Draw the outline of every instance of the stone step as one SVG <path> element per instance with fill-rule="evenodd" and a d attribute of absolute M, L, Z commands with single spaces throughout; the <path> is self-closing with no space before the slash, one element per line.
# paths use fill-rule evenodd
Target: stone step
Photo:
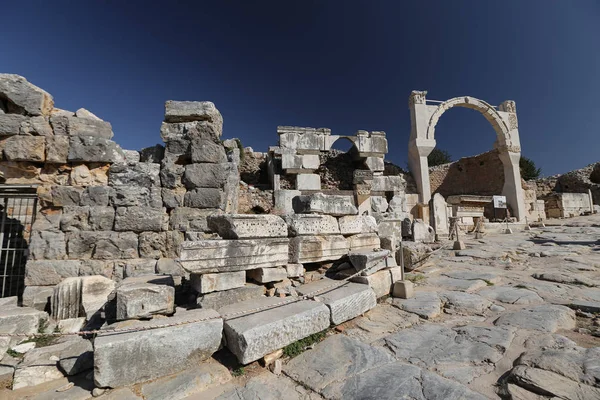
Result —
<path fill-rule="evenodd" d="M 296 289 L 301 296 L 321 289 L 325 290 L 317 295 L 316 299 L 327 306 L 330 311 L 332 324 L 337 325 L 354 318 L 373 308 L 377 305 L 376 293 L 366 284 L 347 282 L 341 286 L 331 289 L 325 289 L 327 287 L 337 283 L 335 280 L 327 279 L 303 285 Z M 342 282 L 337 281 L 338 284 Z"/>
<path fill-rule="evenodd" d="M 255 312 L 240 316 L 228 318 L 227 314 L 274 305 L 282 302 L 282 298 L 261 298 L 241 302 L 221 308 L 220 312 L 224 317 L 224 332 L 228 347 L 241 364 L 247 364 L 259 359 L 265 355 L 288 345 L 298 340 L 323 330 L 330 326 L 330 311 L 324 304 L 313 301 L 301 300 L 262 311 Z"/>

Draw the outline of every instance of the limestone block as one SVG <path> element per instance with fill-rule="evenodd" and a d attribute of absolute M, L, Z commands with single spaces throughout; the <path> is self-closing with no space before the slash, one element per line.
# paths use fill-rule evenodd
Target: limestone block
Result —
<path fill-rule="evenodd" d="M 311 301 L 299 301 L 278 307 L 225 320 L 224 331 L 227 341 L 227 346 L 242 364 L 247 364 L 300 339 L 326 329 L 330 324 L 330 310 L 323 304 Z M 229 313 L 272 305 L 280 302 L 280 298 L 262 298 L 242 302 L 221 308 L 220 312 L 225 316 Z"/>
<path fill-rule="evenodd" d="M 64 377 L 63 373 L 58 369 L 58 361 L 60 360 L 62 353 L 70 348 L 72 341 L 65 342 L 45 347 L 37 348 L 32 350 L 27 353 L 22 361 L 17 367 L 15 371 L 13 383 L 13 390 L 24 388 L 37 385 Z M 85 339 L 79 339 L 86 341 Z"/>
<path fill-rule="evenodd" d="M 161 181 L 161 185 L 165 188 L 175 189 L 181 187 L 182 183 L 181 184 L 182 177 L 185 171 L 185 166 L 170 163 L 166 163 L 164 159 L 161 168 L 160 175 Z"/>
<path fill-rule="evenodd" d="M 363 233 L 361 234 L 354 235 L 347 237 L 349 247 L 349 251 L 372 251 L 375 249 L 381 249 L 381 243 L 379 237 L 376 233 Z"/>
<path fill-rule="evenodd" d="M 402 250 L 398 249 L 396 253 L 396 259 L 399 260 L 404 259 L 404 267 L 406 271 L 411 271 L 418 266 L 418 262 L 422 260 L 429 253 L 433 251 L 430 246 L 422 243 L 409 242 L 407 241 L 402 243 Z"/>
<path fill-rule="evenodd" d="M 140 154 L 138 151 L 134 150 L 123 150 L 125 157 L 125 163 L 129 166 L 136 167 L 134 166 L 140 162 Z"/>
<path fill-rule="evenodd" d="M 326 290 L 316 296 L 319 302 L 323 303 L 329 308 L 331 315 L 331 323 L 337 325 L 363 314 L 377 305 L 377 301 L 375 293 L 368 285 L 349 282 L 341 286 L 333 289 Z M 336 281 L 325 279 L 319 281 L 300 286 L 297 290 L 300 295 L 304 295 L 318 290 L 325 286 L 329 286 Z"/>
<path fill-rule="evenodd" d="M 358 211 L 351 196 L 335 195 L 325 195 L 321 193 L 317 193 L 307 196 L 300 196 L 294 197 L 292 202 L 295 213 L 311 213 L 324 214 L 336 216 L 352 215 L 356 215 Z"/>
<path fill-rule="evenodd" d="M 132 231 L 136 232 L 151 231 L 157 232 L 166 230 L 168 223 L 168 215 L 165 208 L 158 209 L 142 207 L 119 207 L 116 209 L 115 222 L 115 226 L 114 230 L 119 232 L 126 231 Z"/>
<path fill-rule="evenodd" d="M 40 311 L 45 311 L 49 305 L 50 299 L 53 293 L 53 287 L 49 286 L 26 286 L 23 292 L 23 296 L 22 303 L 24 307 L 28 307 L 36 309 Z M 16 302 L 14 305 L 16 306 Z"/>
<path fill-rule="evenodd" d="M 191 274 L 190 285 L 195 291 L 201 294 L 232 289 L 245 286 L 246 281 L 246 271 L 237 271 L 235 272 L 209 273 L 207 274 Z"/>
<path fill-rule="evenodd" d="M 109 205 L 109 188 L 101 186 L 89 186 L 81 193 L 80 198 L 80 204 L 83 206 L 94 206 L 105 207 Z"/>
<path fill-rule="evenodd" d="M 80 186 L 106 186 L 108 183 L 108 174 L 109 164 L 105 163 L 90 163 L 88 164 L 84 164 L 74 165 L 70 172 L 70 184 Z"/>
<path fill-rule="evenodd" d="M 260 283 L 276 282 L 285 280 L 288 276 L 286 268 L 281 267 L 275 267 L 271 268 L 259 268 L 247 271 L 248 278 Z"/>
<path fill-rule="evenodd" d="M 318 154 L 306 154 L 301 156 L 302 158 L 302 168 L 304 169 L 311 170 L 315 170 L 319 168 L 320 164 L 320 158 Z"/>
<path fill-rule="evenodd" d="M 285 218 L 290 236 L 315 235 L 321 235 L 340 234 L 340 230 L 337 219 L 333 216 L 327 215 L 298 214 L 287 216 Z"/>
<path fill-rule="evenodd" d="M 266 238 L 264 239 L 222 240 L 205 240 L 185 242 L 181 243 L 180 258 L 183 268 L 190 273 L 204 273 L 240 271 L 266 267 L 282 266 L 288 264 L 288 256 L 289 238 Z"/>
<path fill-rule="evenodd" d="M 378 156 L 380 157 L 384 155 L 388 152 L 387 140 L 384 133 L 381 135 L 374 131 L 369 134 L 371 135 L 363 135 L 358 132 L 357 135 L 356 146 L 358 150 L 361 157 L 367 157 Z"/>
<path fill-rule="evenodd" d="M 140 152 L 140 162 L 153 163 L 160 163 L 164 157 L 165 146 L 158 144 L 151 147 L 143 148 Z"/>
<path fill-rule="evenodd" d="M 162 195 L 161 190 L 157 187 L 150 188 L 134 186 L 115 186 L 110 188 L 110 205 L 117 207 L 130 207 L 137 206 L 141 207 L 162 208 Z"/>
<path fill-rule="evenodd" d="M 404 191 L 406 184 L 402 177 L 398 176 L 374 176 L 372 184 L 372 191 L 377 192 L 383 192 Z"/>
<path fill-rule="evenodd" d="M 194 208 L 225 208 L 224 201 L 224 193 L 220 189 L 212 188 L 201 188 L 199 189 L 194 189 L 187 192 L 184 196 L 184 206 Z"/>
<path fill-rule="evenodd" d="M 149 189 L 155 186 L 160 186 L 161 182 L 160 177 L 160 164 L 144 163 L 136 163 L 132 165 L 128 165 L 127 163 L 112 164 L 109 170 L 109 186 L 125 186 L 144 187 Z"/>
<path fill-rule="evenodd" d="M 433 243 L 435 240 L 435 232 L 433 228 L 419 219 L 415 219 L 412 224 L 412 234 L 414 242 Z"/>
<path fill-rule="evenodd" d="M 433 213 L 431 220 L 433 223 L 433 228 L 438 235 L 449 235 L 449 230 L 448 209 L 447 204 L 444 198 L 441 194 L 435 193 L 431 201 L 431 209 Z"/>
<path fill-rule="evenodd" d="M 45 161 L 48 163 L 57 163 L 62 164 L 67 163 L 67 161 L 69 150 L 69 140 L 68 136 L 46 136 L 45 141 L 46 141 L 45 148 L 46 153 L 45 156 Z"/>
<path fill-rule="evenodd" d="M 227 163 L 214 164 L 204 163 L 200 164 L 190 164 L 185 166 L 185 171 L 183 177 L 183 182 L 188 190 L 199 188 L 222 188 L 227 180 L 231 164 Z"/>
<path fill-rule="evenodd" d="M 90 340 L 75 336 L 58 345 L 65 344 L 64 348 L 60 351 L 58 363 L 66 375 L 71 376 L 93 368 L 93 346 Z"/>
<path fill-rule="evenodd" d="M 97 387 L 118 387 L 133 384 L 173 373 L 198 364 L 210 357 L 219 348 L 222 336 L 223 322 L 218 313 L 212 310 L 196 309 L 178 313 L 169 319 L 169 323 L 173 323 L 197 320 L 203 321 L 163 328 L 121 334 L 117 335 L 109 334 L 97 336 L 94 341 L 94 380 Z M 139 326 L 150 326 L 161 325 L 165 323 L 165 319 L 156 319 L 146 322 L 139 322 Z"/>
<path fill-rule="evenodd" d="M 285 214 L 294 214 L 293 199 L 298 196 L 301 196 L 301 191 L 297 190 L 274 190 L 274 203 L 275 209 L 279 210 Z"/>
<path fill-rule="evenodd" d="M 157 261 L 154 259 L 132 259 L 119 261 L 117 263 L 121 265 L 123 269 L 125 277 L 135 277 L 142 276 L 151 275 L 155 273 Z"/>
<path fill-rule="evenodd" d="M 245 286 L 233 289 L 217 292 L 209 293 L 198 297 L 197 304 L 202 308 L 211 308 L 219 311 L 220 308 L 233 304 L 252 299 L 255 299 L 263 297 L 266 291 L 265 286 L 251 284 L 247 283 Z"/>
<path fill-rule="evenodd" d="M 385 296 L 390 294 L 392 287 L 392 278 L 389 269 L 383 269 L 371 275 L 367 276 L 358 276 L 351 278 L 351 281 L 359 283 L 366 284 L 373 290 L 378 298 Z"/>
<path fill-rule="evenodd" d="M 136 258 L 139 256 L 138 251 L 138 235 L 132 232 L 93 231 L 95 232 L 78 231 L 67 233 L 67 250 L 69 258 L 74 259 L 89 259 L 91 258 L 103 260 Z"/>
<path fill-rule="evenodd" d="M 86 317 L 82 317 L 78 318 L 74 318 L 62 320 L 58 321 L 57 326 L 59 332 L 64 333 L 75 333 L 81 331 L 85 325 L 86 321 Z M 93 355 L 92 357 L 92 368 L 93 366 Z"/>
<path fill-rule="evenodd" d="M 52 128 L 49 123 L 49 119 L 44 116 L 37 116 L 29 119 L 22 123 L 20 128 L 20 134 L 23 135 L 46 136 L 52 136 L 53 132 Z"/>
<path fill-rule="evenodd" d="M 158 274 L 169 275 L 175 277 L 183 277 L 187 275 L 185 271 L 181 266 L 178 261 L 170 258 L 160 258 L 156 263 L 156 273 Z"/>
<path fill-rule="evenodd" d="M 286 268 L 287 276 L 289 278 L 293 278 L 300 277 L 304 276 L 305 270 L 302 264 L 288 264 L 284 267 Z"/>
<path fill-rule="evenodd" d="M 348 253 L 349 260 L 357 272 L 362 271 L 361 275 L 365 276 L 370 275 L 384 268 L 395 266 L 395 262 L 390 266 L 388 260 L 391 251 L 385 250 L 380 250 L 378 251 L 352 251 Z"/>
<path fill-rule="evenodd" d="M 25 161 L 40 162 L 45 160 L 45 148 L 46 138 L 41 136 L 29 136 L 21 135 L 19 136 L 12 136 L 4 140 L 2 144 L 3 148 L 3 153 L 6 160 L 11 161 Z"/>
<path fill-rule="evenodd" d="M 341 234 L 345 236 L 363 233 L 378 233 L 378 228 L 377 223 L 374 217 L 366 215 L 362 215 L 358 216 L 346 216 L 339 218 L 339 225 Z"/>
<path fill-rule="evenodd" d="M 392 296 L 397 298 L 408 299 L 414 297 L 414 284 L 410 281 L 397 281 L 393 283 Z"/>
<path fill-rule="evenodd" d="M 286 223 L 281 217 L 274 215 L 258 215 L 236 214 L 225 214 L 223 215 L 212 215 L 207 218 L 208 227 L 212 231 L 218 233 L 223 239 L 244 239 L 259 238 L 282 237 L 287 237 L 288 231 Z"/>
<path fill-rule="evenodd" d="M 380 221 L 378 225 L 378 232 L 380 236 L 387 237 L 395 237 L 401 240 L 402 236 L 402 220 L 398 219 L 385 219 Z"/>
<path fill-rule="evenodd" d="M 178 207 L 171 211 L 169 221 L 169 230 L 175 230 L 183 232 L 193 231 L 208 232 L 207 217 L 210 215 L 219 214 L 223 212 L 219 210 L 209 210 L 184 207 Z"/>
<path fill-rule="evenodd" d="M 384 159 L 381 157 L 367 157 L 365 160 L 365 164 L 370 171 L 378 172 L 379 171 L 384 171 Z"/>
<path fill-rule="evenodd" d="M 102 137 L 100 138 L 110 139 L 114 136 L 111 124 L 108 122 L 98 119 L 71 117 L 63 117 L 67 119 L 66 128 L 68 135 L 83 136 Z"/>
<path fill-rule="evenodd" d="M 65 278 L 78 276 L 79 269 L 81 262 L 77 260 L 28 260 L 25 269 L 25 286 L 52 286 L 58 284 Z"/>
<path fill-rule="evenodd" d="M 381 196 L 371 196 L 371 209 L 374 213 L 378 214 L 382 214 L 386 212 L 388 208 L 388 203 L 385 197 Z"/>
<path fill-rule="evenodd" d="M 182 188 L 174 189 L 162 188 L 161 193 L 163 204 L 167 209 L 173 209 L 178 207 L 182 207 L 184 203 L 184 197 L 186 193 L 186 189 Z"/>
<path fill-rule="evenodd" d="M 42 311 L 27 307 L 23 307 L 5 306 L 0 309 L 0 354 L 4 355 L 8 348 L 17 344 L 24 339 L 21 337 L 1 337 L 2 334 L 23 334 L 27 335 L 37 333 L 41 322 L 48 320 L 48 314 Z"/>
<path fill-rule="evenodd" d="M 321 190 L 321 184 L 320 175 L 316 174 L 298 174 L 296 177 L 296 190 Z"/>
<path fill-rule="evenodd" d="M 49 115 L 54 105 L 53 99 L 51 95 L 38 87 L 28 82 L 24 77 L 13 74 L 0 74 L 0 96 L 7 102 L 8 112 L 13 113 L 26 114 L 35 116 L 42 115 Z"/>
<path fill-rule="evenodd" d="M 140 256 L 144 258 L 153 258 L 157 259 L 166 255 L 162 252 L 166 245 L 166 232 L 142 232 L 139 236 L 139 246 Z"/>
<path fill-rule="evenodd" d="M 37 260 L 47 259 L 56 260 L 61 260 L 66 258 L 66 247 L 65 234 L 62 232 L 56 232 L 43 231 L 39 232 L 33 232 L 30 239 L 29 249 L 31 258 Z"/>
<path fill-rule="evenodd" d="M 298 128 L 294 127 L 286 132 L 278 127 L 278 130 L 280 145 L 283 149 L 291 149 L 295 150 L 300 154 L 318 154 L 321 150 L 325 150 L 325 138 L 324 131 L 320 132 L 313 128 Z"/>
<path fill-rule="evenodd" d="M 81 207 L 79 206 L 64 206 L 63 211 L 60 222 L 60 229 L 64 232 L 69 232 L 83 230 L 90 230 L 89 223 L 89 215 L 90 207 L 86 206 Z"/>
<path fill-rule="evenodd" d="M 219 111 L 212 102 L 206 101 L 174 101 L 170 100 L 165 103 L 165 122 L 174 123 L 200 121 L 207 124 L 206 129 L 210 129 L 216 138 L 220 138 L 222 131 L 223 119 Z"/>
<path fill-rule="evenodd" d="M 21 125 L 25 123 L 29 119 L 25 116 L 16 114 L 4 114 L 0 113 L 0 136 L 17 135 L 20 133 Z"/>
<path fill-rule="evenodd" d="M 41 168 L 33 164 L 26 162 L 10 162 L 7 161 L 0 163 L 0 171 L 6 180 L 5 184 L 38 184 L 40 181 L 40 176 Z"/>
<path fill-rule="evenodd" d="M 311 263 L 332 260 L 338 260 L 349 252 L 348 243 L 344 237 L 340 235 L 329 235 L 325 236 L 302 236 L 296 237 L 290 240 L 290 263 Z"/>
<path fill-rule="evenodd" d="M 114 260 L 81 260 L 81 264 L 79 270 L 79 276 L 87 276 L 100 275 L 110 279 L 114 279 L 117 280 L 122 277 L 122 273 L 118 276 L 114 274 Z"/>
<path fill-rule="evenodd" d="M 172 286 L 141 281 L 135 278 L 125 278 L 116 289 L 116 317 L 117 321 L 132 319 L 148 318 L 154 315 L 171 315 L 175 312 L 174 305 L 175 290 Z"/>
<path fill-rule="evenodd" d="M 192 163 L 222 163 L 227 162 L 227 157 L 223 146 L 214 142 L 214 141 L 206 139 L 195 139 L 191 141 L 190 152 Z"/>
<path fill-rule="evenodd" d="M 86 276 L 82 277 L 72 277 L 64 280 L 54 288 L 54 290 L 51 301 L 51 313 L 53 318 L 57 320 L 82 317 L 86 317 L 87 320 L 91 320 L 105 305 L 111 292 L 115 289 L 115 282 L 103 276 Z"/>
<path fill-rule="evenodd" d="M 69 136 L 69 147 L 68 162 L 95 162 L 120 163 L 124 162 L 125 158 L 123 151 L 115 142 L 105 138 L 90 136 Z"/>
<path fill-rule="evenodd" d="M 281 156 L 281 163 L 282 161 L 281 168 L 284 169 L 288 173 L 293 173 L 298 170 L 301 170 L 303 166 L 303 156 L 295 153 L 295 151 L 284 151 Z"/>
<path fill-rule="evenodd" d="M 89 207 L 89 227 L 91 230 L 106 231 L 112 230 L 113 228 L 115 217 L 115 209 L 112 207 Z"/>

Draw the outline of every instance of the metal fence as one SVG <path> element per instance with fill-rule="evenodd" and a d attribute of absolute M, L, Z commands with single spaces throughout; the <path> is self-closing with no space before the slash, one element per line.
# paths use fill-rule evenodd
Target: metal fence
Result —
<path fill-rule="evenodd" d="M 24 288 L 25 267 L 28 254 L 28 246 L 37 207 L 37 190 L 35 186 L 29 185 L 0 185 L 0 242 L 1 246 L 0 253 L 0 297 L 21 296 Z"/>

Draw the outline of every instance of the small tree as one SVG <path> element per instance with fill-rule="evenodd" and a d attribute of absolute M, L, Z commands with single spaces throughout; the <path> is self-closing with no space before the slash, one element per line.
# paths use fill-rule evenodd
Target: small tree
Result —
<path fill-rule="evenodd" d="M 536 168 L 534 161 L 528 158 L 521 156 L 519 163 L 520 170 L 521 176 L 525 181 L 539 178 L 541 172 L 541 168 Z"/>
<path fill-rule="evenodd" d="M 428 166 L 431 167 L 439 165 L 446 164 L 452 162 L 452 158 L 449 152 L 444 150 L 437 149 L 433 149 L 431 153 L 427 156 L 428 162 Z"/>

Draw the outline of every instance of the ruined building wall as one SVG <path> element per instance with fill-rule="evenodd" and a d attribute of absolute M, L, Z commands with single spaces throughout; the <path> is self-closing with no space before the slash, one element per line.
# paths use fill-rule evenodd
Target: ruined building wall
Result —
<path fill-rule="evenodd" d="M 484 195 L 498 195 L 502 193 L 504 182 L 504 169 L 497 150 L 493 150 L 473 157 L 465 157 L 455 162 L 429 168 L 431 193 L 439 193 L 446 197 L 453 195 L 465 194 Z"/>

